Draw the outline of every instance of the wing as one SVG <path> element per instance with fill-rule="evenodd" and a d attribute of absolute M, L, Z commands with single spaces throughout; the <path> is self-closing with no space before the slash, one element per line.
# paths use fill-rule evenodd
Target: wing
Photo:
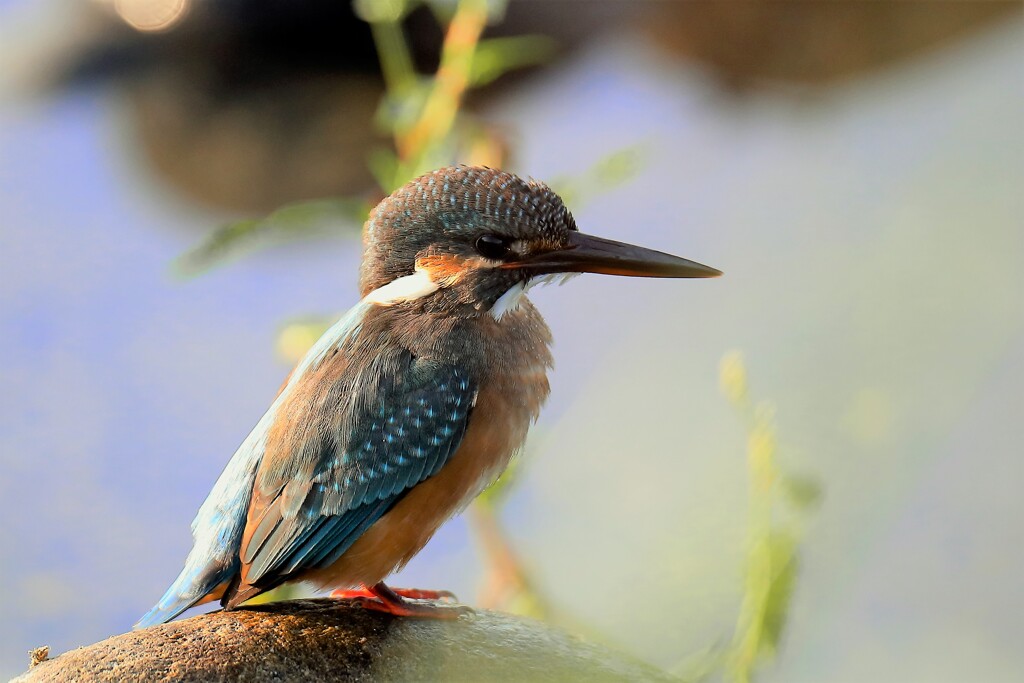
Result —
<path fill-rule="evenodd" d="M 330 566 L 409 489 L 438 472 L 457 449 L 465 433 L 477 390 L 467 373 L 454 366 L 416 358 L 405 350 L 360 359 L 357 354 L 338 353 L 323 363 L 293 395 L 294 405 L 284 406 L 278 423 L 272 430 L 256 480 L 241 549 L 241 588 L 224 597 L 229 607 L 309 569 Z"/>
<path fill-rule="evenodd" d="M 314 372 L 357 336 L 364 318 L 372 306 L 365 302 L 360 302 L 343 316 L 325 333 L 293 371 L 277 398 L 234 454 L 192 523 L 194 542 L 183 569 L 161 599 L 135 626 L 143 627 L 168 621 L 193 605 L 220 597 L 226 586 L 236 578 L 240 568 L 238 553 L 243 537 L 253 487 L 273 426 L 279 422 L 281 412 L 305 377 Z"/>

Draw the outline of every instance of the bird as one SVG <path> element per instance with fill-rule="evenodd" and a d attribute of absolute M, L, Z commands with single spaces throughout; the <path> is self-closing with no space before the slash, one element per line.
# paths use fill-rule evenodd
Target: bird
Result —
<path fill-rule="evenodd" d="M 548 372 L 553 363 L 550 330 L 526 294 L 532 286 L 585 273 L 668 278 L 707 278 L 722 274 L 716 268 L 654 250 L 581 233 L 561 198 L 542 182 L 487 167 L 457 166 L 439 169 L 412 180 L 378 203 L 364 223 L 359 302 L 330 327 L 294 368 L 270 406 L 229 461 L 192 523 L 193 546 L 179 575 L 161 599 L 136 625 L 140 628 L 169 621 L 193 606 L 218 600 L 226 611 L 278 586 L 298 581 L 336 591 L 365 607 L 398 616 L 453 618 L 459 609 L 426 598 L 445 598 L 448 592 L 391 588 L 383 581 L 417 554 L 440 526 L 498 478 L 521 447 L 549 392 Z"/>

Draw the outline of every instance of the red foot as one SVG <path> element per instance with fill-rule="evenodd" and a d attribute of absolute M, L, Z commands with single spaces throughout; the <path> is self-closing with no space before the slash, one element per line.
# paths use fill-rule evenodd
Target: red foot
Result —
<path fill-rule="evenodd" d="M 360 590 L 342 590 L 332 592 L 331 597 L 351 599 L 353 604 L 363 608 L 382 612 L 396 616 L 443 619 L 456 619 L 462 614 L 472 612 L 466 607 L 450 607 L 431 604 L 407 602 L 403 597 L 414 599 L 453 599 L 454 595 L 447 591 L 435 591 L 411 589 L 401 589 L 393 590 L 383 583 L 379 583 L 371 587 L 365 587 Z"/>
<path fill-rule="evenodd" d="M 456 601 L 457 597 L 452 592 L 444 590 L 428 590 L 409 588 L 396 588 L 386 587 L 399 597 L 420 600 L 435 600 Z M 329 597 L 337 599 L 374 598 L 378 595 L 366 586 L 359 589 L 339 589 L 331 592 Z"/>

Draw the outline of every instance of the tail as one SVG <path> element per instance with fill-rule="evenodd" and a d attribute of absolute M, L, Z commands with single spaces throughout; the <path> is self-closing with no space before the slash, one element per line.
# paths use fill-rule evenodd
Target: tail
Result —
<path fill-rule="evenodd" d="M 165 623 L 173 619 L 191 607 L 221 598 L 237 571 L 235 566 L 224 567 L 218 564 L 197 568 L 193 568 L 188 563 L 158 603 L 134 625 L 138 629 Z"/>

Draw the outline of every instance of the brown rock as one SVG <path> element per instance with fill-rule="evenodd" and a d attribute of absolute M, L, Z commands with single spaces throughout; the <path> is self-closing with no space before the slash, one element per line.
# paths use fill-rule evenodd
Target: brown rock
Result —
<path fill-rule="evenodd" d="M 14 681 L 20 683 L 75 680 L 83 683 L 99 681 L 418 681 L 430 680 L 461 681 L 525 680 L 534 681 L 667 681 L 675 679 L 658 670 L 573 637 L 532 620 L 483 610 L 448 621 L 397 618 L 328 600 L 297 600 L 208 614 L 120 635 L 38 664 Z"/>

